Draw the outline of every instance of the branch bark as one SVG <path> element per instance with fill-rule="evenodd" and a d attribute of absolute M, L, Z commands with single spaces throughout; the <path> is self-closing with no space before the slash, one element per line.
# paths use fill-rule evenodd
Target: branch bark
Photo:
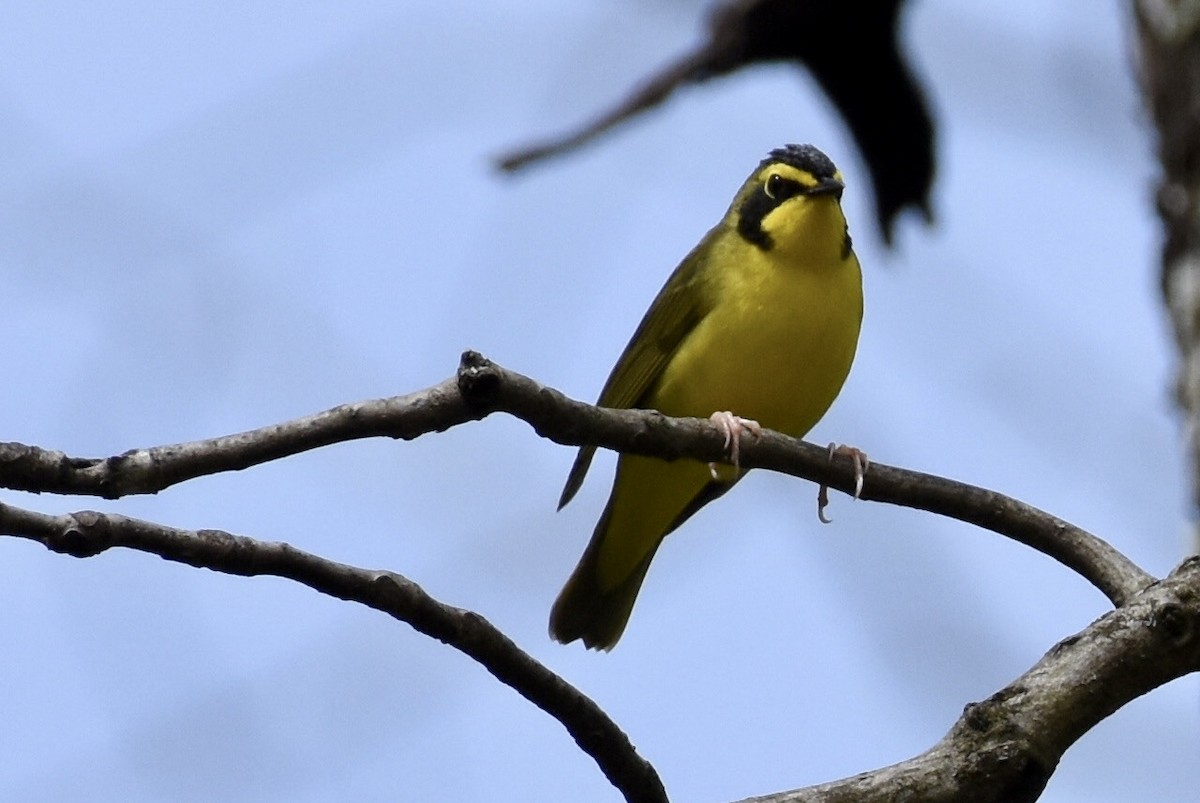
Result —
<path fill-rule="evenodd" d="M 300 419 L 220 438 L 131 451 L 109 458 L 79 458 L 23 444 L 0 444 L 0 486 L 18 490 L 111 497 L 155 492 L 199 476 L 242 469 L 337 442 L 380 436 L 410 439 L 503 411 L 528 422 L 540 436 L 568 445 L 594 444 L 611 449 L 672 459 L 686 458 L 727 462 L 723 433 L 705 419 L 672 419 L 654 411 L 605 409 L 579 402 L 469 351 L 463 355 L 457 376 L 425 390 L 393 398 L 344 405 Z M 1155 579 L 1102 539 L 1032 506 L 993 491 L 918 472 L 872 462 L 860 498 L 916 508 L 958 519 L 1009 537 L 1046 554 L 1086 578 L 1119 607 Z M 850 459 L 831 456 L 826 449 L 766 430 L 761 437 L 742 443 L 739 465 L 782 472 L 852 493 L 855 483 Z"/>
<path fill-rule="evenodd" d="M 0 534 L 32 539 L 57 552 L 81 558 L 92 557 L 116 546 L 137 550 L 196 567 L 241 576 L 269 575 L 291 579 L 324 594 L 377 609 L 470 656 L 500 680 L 564 725 L 581 749 L 595 760 L 604 774 L 628 801 L 667 802 L 664 787 L 652 765 L 640 757 L 624 732 L 592 700 L 527 654 L 478 613 L 449 606 L 432 598 L 415 583 L 394 572 L 364 569 L 328 560 L 283 543 L 269 543 L 216 530 L 189 531 L 117 515 L 85 511 L 53 517 L 0 503 Z"/>
<path fill-rule="evenodd" d="M 1118 608 L 1055 647 L 1030 671 L 986 701 L 969 706 L 945 738 L 927 752 L 901 764 L 829 784 L 753 799 L 757 801 L 866 801 L 894 799 L 1004 801 L 1036 799 L 1066 749 L 1086 731 L 1127 702 L 1172 679 L 1200 668 L 1200 558 L 1186 563 L 1169 578 L 1157 581 L 1100 538 L 1042 511 L 992 491 L 876 463 L 868 470 L 861 498 L 913 507 L 967 521 L 1024 543 L 1068 565 L 1103 591 Z M 20 444 L 0 444 L 0 486 L 34 491 L 115 496 L 153 492 L 204 474 L 236 470 L 340 441 L 381 435 L 409 439 L 503 411 L 526 421 L 542 436 L 563 444 L 588 444 L 671 459 L 726 460 L 723 434 L 706 419 L 673 419 L 652 411 L 603 409 L 579 402 L 467 351 L 455 377 L 415 394 L 337 407 L 312 416 L 227 437 L 127 452 L 117 457 L 86 459 Z M 139 550 L 190 565 L 238 575 L 272 575 L 293 579 L 323 593 L 378 609 L 474 658 L 498 678 L 560 721 L 628 801 L 665 801 L 666 795 L 658 775 L 596 704 L 526 654 L 478 614 L 439 603 L 402 575 L 338 564 L 281 543 L 266 543 L 216 530 L 187 531 L 121 516 L 87 511 L 54 517 L 0 503 L 0 534 L 35 539 L 52 550 L 83 558 L 117 546 Z M 780 471 L 851 492 L 855 481 L 849 458 L 831 458 L 826 449 L 768 431 L 742 444 L 741 465 Z"/>
<path fill-rule="evenodd" d="M 1176 398 L 1187 419 L 1186 429 L 1191 458 L 1193 511 L 1200 511 L 1200 116 L 1195 112 L 1200 95 L 1200 3 L 1159 0 L 1136 0 L 1131 5 L 1136 22 L 1138 69 L 1143 99 L 1153 118 L 1158 135 L 1158 156 L 1163 171 L 1155 198 L 1163 230 L 1161 258 L 1161 287 L 1180 355 L 1176 379 Z"/>
<path fill-rule="evenodd" d="M 1200 558 L 1190 558 L 1164 580 L 1152 586 L 1127 605 L 1110 612 L 1079 633 L 1056 644 L 1033 668 L 985 701 L 970 704 L 946 736 L 925 753 L 896 765 L 827 784 L 749 799 L 743 803 L 868 803 L 915 799 L 926 803 L 1017 803 L 1037 800 L 1065 751 L 1086 732 L 1128 702 L 1176 678 L 1200 670 Z"/>

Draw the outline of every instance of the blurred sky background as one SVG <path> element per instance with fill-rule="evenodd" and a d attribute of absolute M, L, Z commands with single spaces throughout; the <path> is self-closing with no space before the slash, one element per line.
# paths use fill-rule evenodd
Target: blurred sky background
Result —
<path fill-rule="evenodd" d="M 1174 351 L 1157 291 L 1158 225 L 1152 213 L 1153 144 L 1132 76 L 1126 2 L 911 2 L 904 36 L 938 118 L 937 226 L 903 218 L 889 252 L 874 226 L 868 176 L 845 130 L 809 77 L 787 67 L 759 69 L 691 90 L 596 145 L 513 178 L 489 169 L 496 153 L 578 124 L 701 38 L 706 2 L 244 3 L 228 6 L 116 1 L 7 4 L 0 32 L 0 265 L 4 314 L 0 438 L 91 456 L 242 431 L 352 401 L 416 391 L 452 375 L 465 348 L 591 401 L 654 294 L 769 149 L 788 142 L 816 142 L 847 174 L 846 208 L 866 275 L 867 311 L 858 358 L 844 393 L 810 440 L 856 443 L 877 460 L 983 484 L 1087 527 L 1159 575 L 1190 549 L 1180 423 L 1169 399 Z M 830 527 L 817 524 L 814 485 L 761 472 L 689 523 L 661 549 L 623 642 L 608 656 L 552 643 L 545 633 L 549 606 L 584 547 L 609 489 L 613 457 L 603 454 L 574 504 L 553 511 L 574 451 L 540 439 L 522 422 L 498 416 L 413 442 L 356 442 L 118 502 L 0 492 L 2 501 L 50 513 L 91 508 L 286 542 L 341 562 L 402 572 L 444 602 L 477 610 L 611 713 L 680 801 L 719 801 L 825 781 L 908 758 L 942 737 L 966 704 L 990 695 L 1109 608 L 1097 590 L 1044 556 L 964 524 L 833 494 Z M 230 577 L 123 550 L 80 561 L 15 538 L 0 540 L 0 799 L 28 801 L 616 800 L 616 794 L 561 726 L 460 654 L 383 615 L 278 579 Z M 1195 800 L 1199 689 L 1193 678 L 1136 700 L 1066 754 L 1045 801 Z M 830 32 L 846 42 L 846 68 L 856 68 L 853 30 Z"/>

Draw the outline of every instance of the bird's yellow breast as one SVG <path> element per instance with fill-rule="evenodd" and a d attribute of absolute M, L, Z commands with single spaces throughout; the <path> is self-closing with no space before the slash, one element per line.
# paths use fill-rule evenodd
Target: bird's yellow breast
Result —
<path fill-rule="evenodd" d="M 757 420 L 763 426 L 801 438 L 828 409 L 847 377 L 856 349 L 863 308 L 860 267 L 854 253 L 789 252 L 785 247 L 766 251 L 747 247 L 732 239 L 715 245 L 711 257 L 726 267 L 703 291 L 712 293 L 713 307 L 682 342 L 651 396 L 648 405 L 667 414 L 706 417 L 716 410 L 728 410 L 740 416 Z"/>

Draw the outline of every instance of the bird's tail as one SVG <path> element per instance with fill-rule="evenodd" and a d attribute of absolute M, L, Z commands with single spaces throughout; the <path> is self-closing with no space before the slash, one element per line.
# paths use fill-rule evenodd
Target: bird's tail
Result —
<path fill-rule="evenodd" d="M 584 554 L 559 595 L 551 611 L 549 631 L 552 638 L 564 644 L 580 639 L 590 649 L 609 650 L 616 644 L 626 627 L 635 601 L 658 544 L 654 545 L 625 578 L 611 588 L 605 589 L 600 585 L 599 555 L 610 523 L 612 506 L 610 501 Z"/>

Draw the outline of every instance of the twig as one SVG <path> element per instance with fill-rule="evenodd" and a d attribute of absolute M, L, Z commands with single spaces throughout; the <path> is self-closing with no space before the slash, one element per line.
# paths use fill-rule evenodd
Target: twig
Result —
<path fill-rule="evenodd" d="M 241 433 L 199 441 L 133 450 L 108 458 L 75 458 L 58 452 L 18 443 L 0 443 L 0 486 L 15 490 L 95 496 L 114 499 L 130 495 L 156 493 L 173 485 L 202 476 L 243 469 L 335 443 L 371 437 L 410 439 L 434 431 L 441 431 L 472 419 L 458 390 L 455 377 L 425 390 L 402 396 L 343 405 L 310 416 Z"/>
<path fill-rule="evenodd" d="M 497 167 L 506 172 L 514 172 L 532 163 L 569 152 L 594 139 L 616 125 L 663 102 L 676 88 L 703 78 L 713 54 L 707 47 L 699 51 L 687 54 L 663 69 L 649 79 L 618 104 L 572 132 L 512 151 L 496 160 Z"/>
<path fill-rule="evenodd" d="M 0 534 L 34 539 L 52 550 L 84 559 L 114 547 L 135 549 L 188 565 L 241 576 L 269 575 L 292 579 L 327 595 L 375 608 L 470 656 L 500 680 L 563 724 L 580 746 L 628 801 L 667 801 L 662 782 L 651 765 L 639 756 L 625 734 L 593 701 L 524 652 L 479 614 L 440 603 L 407 578 L 389 571 L 373 571 L 331 561 L 282 543 L 269 543 L 216 530 L 188 531 L 117 515 L 86 511 L 57 516 L 36 513 L 0 503 Z"/>

